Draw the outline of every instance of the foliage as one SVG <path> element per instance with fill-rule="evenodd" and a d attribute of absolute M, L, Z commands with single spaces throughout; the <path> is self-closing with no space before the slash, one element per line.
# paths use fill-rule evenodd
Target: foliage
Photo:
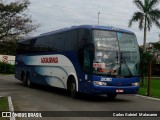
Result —
<path fill-rule="evenodd" d="M 131 27 L 133 22 L 139 22 L 139 28 L 140 30 L 144 29 L 144 36 L 143 51 L 146 52 L 146 35 L 147 29 L 149 32 L 152 26 L 152 24 L 155 24 L 159 29 L 160 27 L 160 21 L 159 23 L 160 17 L 160 10 L 158 8 L 154 8 L 159 4 L 160 0 L 144 0 L 142 3 L 142 0 L 134 0 L 133 3 L 138 7 L 140 11 L 135 12 L 132 17 L 129 21 L 129 25 L 127 26 Z"/>
<path fill-rule="evenodd" d="M 14 40 L 10 41 L 0 41 L 0 47 L 1 45 L 0 50 L 0 54 L 13 55 L 15 55 L 17 44 L 16 45 L 17 41 L 18 40 Z"/>
<path fill-rule="evenodd" d="M 155 49 L 159 51 L 160 51 L 160 43 L 156 42 L 158 43 L 155 43 L 153 44 Z"/>
<path fill-rule="evenodd" d="M 20 0 L 9 2 L 4 1 L 6 0 L 0 0 L 0 47 L 0 54 L 7 54 L 14 55 L 15 53 L 16 44 L 17 40 L 21 39 L 21 38 L 26 36 L 38 27 L 40 26 L 36 24 L 33 24 L 33 22 L 30 16 L 28 15 L 27 14 L 28 7 L 30 4 L 29 0 Z"/>
<path fill-rule="evenodd" d="M 151 97 L 155 97 L 160 98 L 160 93 L 159 89 L 160 83 L 160 78 L 156 78 L 158 79 L 151 79 Z M 142 87 L 140 87 L 139 94 L 141 95 L 145 95 L 146 97 L 147 93 L 148 81 L 147 79 L 143 81 L 146 81 L 144 82 L 144 86 Z"/>
<path fill-rule="evenodd" d="M 160 64 L 156 64 L 154 65 L 153 66 L 152 71 L 152 75 L 157 76 L 159 76 L 160 78 L 160 73 L 159 75 L 160 71 Z"/>
<path fill-rule="evenodd" d="M 8 106 L 9 108 L 8 104 L 8 100 L 7 97 L 0 97 L 0 111 L 8 111 L 9 110 Z"/>
<path fill-rule="evenodd" d="M 141 79 L 142 77 L 141 82 L 141 86 L 144 86 L 144 80 L 145 76 L 149 76 L 148 75 L 149 70 L 148 72 L 149 68 L 149 62 L 152 60 L 152 71 L 154 69 L 155 70 L 156 69 L 154 65 L 156 64 L 156 60 L 155 59 L 153 60 L 152 58 L 155 56 L 147 52 L 143 52 L 143 50 L 144 49 L 140 48 L 140 52 L 141 62 L 141 67 L 140 65 L 141 69 Z"/>
<path fill-rule="evenodd" d="M 24 35 L 29 33 L 37 28 L 37 26 L 32 24 L 31 16 L 30 18 L 25 12 L 27 9 L 30 3 L 29 0 L 21 0 L 8 3 L 1 0 L 0 7 L 0 40 L 12 40 L 12 36 L 13 37 L 20 35 Z"/>
<path fill-rule="evenodd" d="M 0 63 L 0 73 L 11 74 L 15 73 L 14 72 L 14 65 L 9 64 L 1 62 Z"/>
<path fill-rule="evenodd" d="M 151 59 L 152 57 L 153 59 L 153 55 L 152 55 L 147 52 L 143 52 L 143 50 L 144 49 L 140 48 L 140 52 L 141 62 L 141 72 L 142 76 L 144 76 L 148 74 L 148 70 L 149 62 Z"/>
<path fill-rule="evenodd" d="M 1 111 L 5 112 L 6 110 L 6 112 L 9 111 L 8 98 L 6 97 L 0 97 L 0 111 Z M 0 120 L 11 120 L 9 118 L 5 117 L 1 117 Z"/>

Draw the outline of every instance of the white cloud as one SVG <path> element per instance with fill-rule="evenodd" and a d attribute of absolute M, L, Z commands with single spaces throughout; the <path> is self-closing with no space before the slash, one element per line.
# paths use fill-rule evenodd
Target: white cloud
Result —
<path fill-rule="evenodd" d="M 138 10 L 131 0 L 79 0 L 39 0 L 41 1 L 34 0 L 30 0 L 31 4 L 29 8 L 30 13 L 28 14 L 32 15 L 32 18 L 38 23 L 42 25 L 42 27 L 38 29 L 36 34 L 38 34 L 59 29 L 76 25 L 85 24 L 93 24 L 93 25 L 97 24 L 98 18 L 98 12 L 102 12 L 100 14 L 100 24 L 106 26 L 110 25 L 121 28 L 127 29 L 132 31 L 136 33 L 138 41 L 139 44 L 143 44 L 143 31 L 139 31 L 139 30 L 136 23 L 130 28 L 126 27 L 128 26 L 128 22 L 134 12 Z M 147 42 L 155 41 L 159 41 L 158 35 L 158 31 L 160 34 L 160 30 L 154 26 L 153 27 L 147 36 Z M 160 9 L 160 4 L 159 7 Z"/>

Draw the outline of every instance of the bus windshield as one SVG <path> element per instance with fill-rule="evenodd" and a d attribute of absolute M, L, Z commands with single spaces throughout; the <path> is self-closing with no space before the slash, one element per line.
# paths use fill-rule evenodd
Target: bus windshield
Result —
<path fill-rule="evenodd" d="M 93 62 L 93 73 L 96 74 L 112 76 L 139 76 L 139 65 L 140 63 L 139 50 L 136 38 L 134 34 L 130 34 L 126 33 L 112 31 L 98 30 L 94 30 L 92 31 L 93 35 L 93 39 L 95 48 L 95 56 Z"/>

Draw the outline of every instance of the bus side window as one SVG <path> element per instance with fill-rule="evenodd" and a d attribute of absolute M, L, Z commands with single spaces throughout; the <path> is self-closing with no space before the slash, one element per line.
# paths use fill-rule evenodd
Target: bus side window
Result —
<path fill-rule="evenodd" d="M 33 49 L 35 45 L 35 43 L 37 39 L 31 39 L 30 42 L 30 49 Z"/>
<path fill-rule="evenodd" d="M 65 50 L 70 51 L 76 51 L 77 49 L 77 43 L 78 31 L 76 30 L 71 30 L 73 31 L 69 31 L 66 33 L 65 46 Z"/>
<path fill-rule="evenodd" d="M 78 48 L 80 48 L 84 47 L 85 43 L 87 43 L 89 34 L 88 33 L 86 29 L 79 29 L 79 30 L 78 34 L 79 32 L 78 37 Z"/>
<path fill-rule="evenodd" d="M 64 49 L 65 43 L 64 45 L 65 39 L 65 33 L 60 33 L 56 35 L 55 34 L 56 38 L 53 40 L 52 47 L 53 48 L 54 48 L 58 50 L 63 51 Z"/>
<path fill-rule="evenodd" d="M 20 54 L 27 54 L 30 49 L 30 40 L 26 40 L 28 41 L 23 41 L 19 43 L 18 42 L 17 53 Z"/>

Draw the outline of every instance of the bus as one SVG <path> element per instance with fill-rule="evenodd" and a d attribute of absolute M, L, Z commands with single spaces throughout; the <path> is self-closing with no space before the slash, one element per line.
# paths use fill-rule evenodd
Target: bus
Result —
<path fill-rule="evenodd" d="M 18 45 L 16 52 L 15 71 L 15 78 L 21 81 L 26 86 L 30 87 L 34 84 L 38 84 L 56 87 L 60 88 L 67 89 L 72 97 L 77 97 L 78 93 L 82 93 L 96 95 L 106 95 L 110 98 L 115 98 L 119 94 L 137 94 L 139 90 L 140 76 L 140 57 L 139 48 L 136 37 L 134 33 L 130 31 L 113 27 L 102 26 L 88 25 L 82 25 L 78 26 L 74 26 L 42 34 L 36 37 L 28 38 L 30 39 L 21 40 L 17 43 Z"/>

